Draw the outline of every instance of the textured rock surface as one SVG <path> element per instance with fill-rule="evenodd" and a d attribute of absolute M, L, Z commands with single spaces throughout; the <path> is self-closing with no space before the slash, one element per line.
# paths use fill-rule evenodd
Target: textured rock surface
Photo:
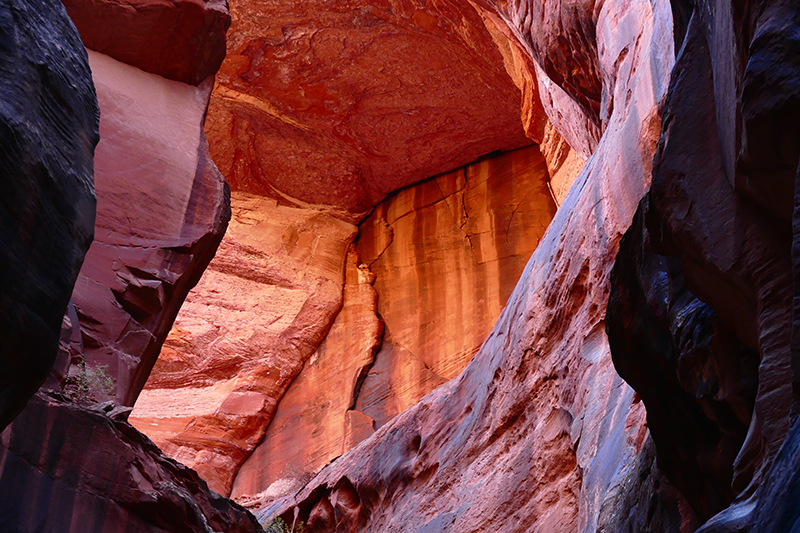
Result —
<path fill-rule="evenodd" d="M 86 361 L 90 365 L 105 365 L 116 381 L 116 401 L 131 407 L 147 378 L 182 301 L 212 257 L 225 230 L 229 214 L 229 200 L 226 184 L 209 158 L 202 129 L 210 83 L 197 88 L 150 74 L 95 52 L 89 54 L 102 115 L 100 123 L 101 140 L 95 154 L 95 179 L 98 201 L 95 237 L 72 295 L 81 326 Z"/>
<path fill-rule="evenodd" d="M 556 209 L 547 186 L 547 169 L 537 146 L 500 154 L 401 190 L 384 201 L 362 222 L 351 259 L 362 264 L 348 264 L 344 306 L 321 348 L 285 394 L 263 440 L 237 474 L 232 497 L 256 496 L 278 482 L 268 494 L 285 491 L 352 447 L 377 428 L 462 371 L 486 337 Z M 385 326 L 381 340 L 378 315 Z M 374 291 L 367 279 L 375 276 Z"/>
<path fill-rule="evenodd" d="M 63 0 L 65 5 L 87 48 L 105 54 L 119 61 L 172 80 L 197 85 L 216 73 L 225 55 L 225 33 L 231 22 L 226 0 L 180 0 L 176 1 L 156 0 Z"/>
<path fill-rule="evenodd" d="M 671 81 L 650 193 L 640 209 L 640 223 L 631 230 L 630 240 L 646 226 L 653 251 L 669 257 L 642 259 L 642 248 L 634 244 L 619 258 L 620 281 L 627 280 L 627 287 L 616 287 L 611 299 L 609 333 L 618 328 L 612 343 L 620 370 L 642 393 L 664 474 L 682 490 L 703 519 L 729 505 L 700 529 L 705 532 L 727 532 L 789 527 L 789 523 L 765 518 L 771 509 L 780 516 L 782 503 L 775 479 L 786 481 L 786 498 L 791 498 L 792 471 L 769 471 L 787 434 L 798 377 L 797 337 L 790 338 L 798 320 L 792 309 L 792 263 L 791 192 L 800 154 L 797 132 L 800 125 L 800 9 L 794 2 L 766 1 L 744 6 L 721 2 L 715 8 L 699 3 L 685 29 L 685 41 Z M 626 310 L 637 283 L 622 272 L 638 261 L 645 272 L 639 279 L 658 279 L 660 286 L 647 289 L 647 311 L 637 304 Z M 625 326 L 632 330 L 643 321 L 660 322 L 647 341 L 619 334 Z M 784 468 L 791 467 L 793 442 L 785 442 Z M 700 476 L 685 467 L 693 461 L 704 471 Z M 669 412 L 677 407 L 685 413 Z"/>
<path fill-rule="evenodd" d="M 100 409 L 89 410 L 38 393 L 19 417 L 0 436 L 0 486 L 2 490 L 0 501 L 0 522 L 5 532 L 18 533 L 37 531 L 118 533 L 123 531 L 150 532 L 207 532 L 254 533 L 261 530 L 254 517 L 242 508 L 211 491 L 193 471 L 164 456 L 153 443 L 125 422 L 111 419 Z"/>
<path fill-rule="evenodd" d="M 362 260 L 376 276 L 375 288 L 378 294 L 378 311 L 385 325 L 383 342 L 355 400 L 355 408 L 374 420 L 378 427 L 420 400 L 425 394 L 461 373 L 486 338 L 554 214 L 556 208 L 547 186 L 548 173 L 539 149 L 535 146 L 506 154 L 495 156 L 398 192 L 380 204 L 361 225 L 356 245 Z"/>
<path fill-rule="evenodd" d="M 327 467 L 302 490 L 277 501 L 261 500 L 261 516 L 280 514 L 291 521 L 294 515 L 323 530 L 505 531 L 593 531 L 600 527 L 604 500 L 616 499 L 633 458 L 643 447 L 646 435 L 643 406 L 613 370 L 603 327 L 609 275 L 617 245 L 648 183 L 659 126 L 658 104 L 665 92 L 672 61 L 671 11 L 667 2 L 604 2 L 596 15 L 598 62 L 603 86 L 594 88 L 616 102 L 597 149 L 568 194 L 531 259 L 491 334 L 463 373 L 379 429 L 373 436 Z M 692 520 L 678 516 L 666 521 L 687 532 Z M 685 502 L 674 511 L 685 512 Z"/>
<path fill-rule="evenodd" d="M 744 442 L 751 419 L 758 382 L 759 353 L 745 346 L 731 327 L 723 322 L 717 313 L 686 288 L 679 257 L 658 255 L 654 250 L 644 222 L 650 214 L 647 201 L 643 201 L 631 227 L 622 240 L 612 276 L 607 322 L 608 335 L 616 369 L 625 380 L 639 392 L 647 409 L 648 425 L 658 450 L 661 469 L 692 505 L 703 521 L 730 505 L 734 496 L 731 486 L 734 460 Z"/>
<path fill-rule="evenodd" d="M 388 193 L 416 181 L 456 168 L 494 150 L 516 148 L 528 143 L 520 121 L 520 93 L 503 67 L 504 59 L 477 12 L 467 4 L 450 0 L 393 0 L 386 2 L 318 2 L 283 0 L 268 3 L 237 0 L 231 6 L 233 21 L 229 35 L 228 54 L 221 68 L 211 104 L 207 129 L 213 156 L 232 188 L 307 203 L 329 205 L 353 213 L 365 213 Z"/>
<path fill-rule="evenodd" d="M 372 420 L 352 408 L 358 388 L 380 344 L 383 326 L 376 313 L 377 294 L 371 285 L 375 277 L 360 261 L 356 251 L 352 248 L 347 257 L 342 307 L 325 339 L 283 396 L 261 442 L 238 471 L 232 490 L 232 497 L 252 496 L 269 489 L 278 496 L 295 489 L 329 462 L 349 450 L 374 432 Z"/>
<path fill-rule="evenodd" d="M 47 0 L 19 1 L 11 0 L 0 4 L 0 172 L 0 366 L 0 430 L 7 426 L 43 382 L 54 363 L 59 345 L 62 321 L 78 272 L 92 238 L 95 213 L 95 197 L 92 177 L 94 148 L 98 139 L 98 109 L 87 58 L 77 33 L 59 2 Z"/>
<path fill-rule="evenodd" d="M 163 349 L 153 373 L 132 414 L 131 423 L 151 437 L 166 453 L 198 471 L 213 489 L 227 495 L 238 467 L 263 437 L 263 432 L 288 386 L 323 339 L 342 304 L 343 271 L 348 248 L 357 228 L 319 211 L 277 205 L 275 200 L 237 192 L 232 201 L 234 214 L 220 249 L 195 290 L 191 293 Z"/>

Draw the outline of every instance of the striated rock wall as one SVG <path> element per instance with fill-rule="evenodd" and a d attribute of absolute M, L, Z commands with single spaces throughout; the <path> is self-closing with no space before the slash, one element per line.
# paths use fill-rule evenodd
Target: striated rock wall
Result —
<path fill-rule="evenodd" d="M 647 187 L 660 123 L 659 106 L 666 91 L 674 53 L 670 4 L 658 1 L 604 2 L 590 17 L 596 37 L 600 86 L 593 89 L 609 102 L 608 119 L 596 148 L 556 214 L 488 338 L 462 374 L 392 420 L 350 452 L 329 465 L 300 491 L 275 501 L 261 500 L 259 516 L 302 520 L 316 530 L 334 531 L 593 531 L 610 527 L 620 519 L 608 510 L 623 502 L 630 488 L 634 458 L 645 449 L 647 434 L 642 403 L 613 370 L 603 323 L 611 267 L 618 243 Z M 673 491 L 673 504 L 657 513 L 673 531 L 690 531 L 694 524 L 691 508 Z M 572 137 L 589 145 L 597 130 L 584 124 Z M 513 30 L 508 4 L 495 13 Z M 559 116 L 549 116 L 557 130 Z M 560 100 L 553 98 L 551 112 Z"/>
<path fill-rule="evenodd" d="M 274 497 L 297 489 L 331 460 L 343 454 L 374 432 L 373 421 L 353 408 L 360 384 L 380 345 L 383 325 L 376 313 L 378 296 L 373 288 L 374 276 L 360 260 L 352 245 L 346 259 L 343 305 L 326 337 L 282 397 L 272 420 L 268 423 L 264 437 L 236 474 L 231 496 L 243 500 L 259 497 L 261 492 L 270 491 Z"/>
<path fill-rule="evenodd" d="M 74 27 L 60 3 L 48 0 L 10 1 L 0 4 L 0 180 L 0 366 L 0 430 L 10 423 L 43 382 L 54 363 L 59 345 L 62 321 L 79 269 L 92 238 L 95 214 L 95 195 L 93 183 L 93 153 L 98 140 L 98 109 L 87 58 Z"/>
<path fill-rule="evenodd" d="M 383 425 L 438 386 L 459 374 L 474 355 L 503 307 L 531 252 L 535 249 L 556 209 L 548 189 L 545 162 L 536 146 L 496 155 L 396 192 L 379 205 L 361 224 L 346 270 L 344 305 L 322 345 L 284 396 L 263 440 L 237 473 L 232 496 L 254 499 L 283 495 Z"/>
<path fill-rule="evenodd" d="M 800 158 L 800 143 L 797 133 L 800 122 L 800 43 L 797 39 L 800 11 L 794 2 L 766 1 L 744 5 L 722 2 L 715 8 L 699 3 L 688 13 L 681 53 L 673 73 L 653 175 L 653 185 L 619 254 L 609 311 L 609 334 L 619 372 L 642 394 L 662 470 L 706 522 L 702 532 L 789 531 L 798 516 L 788 511 L 794 504 L 796 436 L 788 430 L 797 409 L 798 355 L 795 332 L 797 319 L 792 300 L 797 270 L 792 246 L 798 235 L 792 228 L 793 190 Z M 637 339 L 636 330 L 647 327 L 652 333 Z"/>
<path fill-rule="evenodd" d="M 323 339 L 342 306 L 342 274 L 349 244 L 357 227 L 319 211 L 279 205 L 275 200 L 245 193 L 233 193 L 233 217 L 219 250 L 196 289 L 192 292 L 166 342 L 149 382 L 137 402 L 130 421 L 154 440 L 168 454 L 198 471 L 214 490 L 228 495 L 236 471 L 260 440 L 284 392 Z"/>
<path fill-rule="evenodd" d="M 101 139 L 95 156 L 95 178 L 98 200 L 98 212 L 94 239 L 72 296 L 81 327 L 85 359 L 90 366 L 104 365 L 116 382 L 115 398 L 119 403 L 132 407 L 148 376 L 182 302 L 214 254 L 230 217 L 228 189 L 209 157 L 202 128 L 212 80 L 199 87 L 168 80 L 90 51 L 90 59 L 102 115 L 100 126 Z"/>
<path fill-rule="evenodd" d="M 66 392 L 37 397 L 2 435 L 0 450 L 0 521 L 3 531 L 114 532 L 126 530 L 162 532 L 261 531 L 252 515 L 208 489 L 194 472 L 166 457 L 147 439 L 124 421 L 149 373 L 185 295 L 213 256 L 230 216 L 228 188 L 209 156 L 202 127 L 216 67 L 194 57 L 187 61 L 188 80 L 173 81 L 93 51 L 83 49 L 61 6 L 56 9 L 42 1 L 0 8 L 8 23 L 3 25 L 4 48 L 19 51 L 19 59 L 10 54 L 18 73 L 35 72 L 34 78 L 20 77 L 2 93 L 14 124 L 27 124 L 28 130 L 10 128 L 9 152 L 26 196 L 14 195 L 17 186 L 5 185 L 8 194 L 0 218 L 28 224 L 21 247 L 9 240 L 8 266 L 24 260 L 31 277 L 16 277 L 17 291 L 45 304 L 53 332 L 49 333 L 17 303 L 24 326 L 15 328 L 26 335 L 38 328 L 27 347 L 40 352 L 27 362 L 38 368 L 40 384 L 59 348 L 58 363 L 46 386 Z M 139 31 L 126 26 L 140 15 L 143 21 L 156 10 L 187 23 L 198 3 L 111 5 L 110 19 L 101 4 L 69 2 L 70 12 L 87 32 L 116 28 L 115 40 Z M 136 43 L 127 43 L 146 68 L 163 56 Z M 100 141 L 94 154 L 94 188 L 91 181 L 92 153 L 97 136 L 97 108 L 88 65 L 101 107 Z M 4 373 L 2 377 L 29 388 L 31 380 Z M 214 4 L 212 17 L 227 17 L 225 5 Z M 80 267 L 94 225 L 95 240 Z M 81 269 L 73 291 L 69 276 Z M 155 37 L 150 44 L 174 50 Z M 43 273 L 29 267 L 46 263 Z M 189 38 L 189 47 L 206 45 Z M 95 404 L 108 396 L 117 401 Z M 200 81 L 194 75 L 209 68 Z M 97 189 L 97 218 L 93 209 Z M 67 306 L 70 290 L 74 304 Z"/>
<path fill-rule="evenodd" d="M 430 391 L 461 373 L 487 336 L 554 214 L 556 207 L 549 191 L 547 168 L 538 148 L 534 146 L 505 154 L 485 158 L 476 163 L 398 192 L 377 206 L 369 217 L 362 222 L 356 243 L 361 259 L 376 276 L 375 287 L 378 294 L 378 312 L 385 325 L 382 345 L 355 398 L 355 409 L 372 418 L 377 428 L 418 401 Z"/>

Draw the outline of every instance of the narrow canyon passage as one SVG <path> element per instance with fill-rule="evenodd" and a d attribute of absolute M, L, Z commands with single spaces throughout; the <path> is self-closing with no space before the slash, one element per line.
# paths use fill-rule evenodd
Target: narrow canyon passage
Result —
<path fill-rule="evenodd" d="M 0 477 L 0 533 L 730 533 L 784 533 L 800 529 L 800 41 L 800 6 L 796 0 L 324 0 L 0 0 Z"/>

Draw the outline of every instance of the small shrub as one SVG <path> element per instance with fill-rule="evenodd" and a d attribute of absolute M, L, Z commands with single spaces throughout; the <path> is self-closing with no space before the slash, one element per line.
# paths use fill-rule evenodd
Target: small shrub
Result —
<path fill-rule="evenodd" d="M 77 402 L 84 403 L 89 403 L 97 401 L 97 395 L 101 395 L 107 397 L 113 396 L 116 388 L 115 380 L 108 374 L 106 365 L 99 365 L 93 368 L 86 368 L 85 361 L 81 361 L 77 364 L 78 372 L 73 376 L 68 377 L 65 383 L 65 393 Z"/>
<path fill-rule="evenodd" d="M 294 528 L 285 522 L 281 517 L 277 517 L 270 522 L 265 526 L 265 533 L 304 533 L 305 529 L 303 522 L 298 522 Z"/>

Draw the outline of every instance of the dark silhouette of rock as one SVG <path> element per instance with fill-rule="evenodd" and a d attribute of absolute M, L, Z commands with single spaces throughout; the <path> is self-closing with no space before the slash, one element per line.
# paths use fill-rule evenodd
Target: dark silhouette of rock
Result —
<path fill-rule="evenodd" d="M 7 426 L 44 381 L 54 362 L 58 348 L 62 321 L 76 278 L 93 235 L 95 216 L 95 195 L 93 183 L 93 157 L 98 138 L 98 108 L 85 50 L 61 3 L 53 0 L 9 0 L 0 3 L 0 366 L 0 429 Z"/>
<path fill-rule="evenodd" d="M 740 3 L 731 2 L 703 3 L 674 2 L 673 11 L 688 16 L 681 53 L 676 62 L 663 112 L 662 132 L 654 162 L 652 186 L 623 242 L 616 263 L 607 318 L 609 337 L 616 367 L 643 397 L 662 472 L 681 490 L 706 523 L 698 532 L 792 531 L 791 508 L 797 505 L 792 486 L 797 475 L 795 431 L 787 439 L 792 415 L 796 415 L 800 371 L 799 328 L 800 227 L 796 184 L 800 141 L 800 4 L 786 0 Z"/>
<path fill-rule="evenodd" d="M 262 531 L 256 519 L 240 506 L 210 490 L 194 471 L 163 455 L 151 441 L 123 420 L 113 420 L 114 410 L 107 415 L 100 405 L 89 409 L 64 401 L 57 396 L 38 393 L 19 417 L 0 437 L 0 524 L 4 533 L 26 533 L 33 531 L 68 533 L 134 531 L 138 533 L 251 533 Z"/>
<path fill-rule="evenodd" d="M 679 257 L 659 255 L 654 251 L 644 222 L 648 214 L 648 204 L 646 199 L 641 203 L 632 225 L 621 242 L 611 279 L 611 291 L 606 319 L 606 327 L 615 366 L 621 377 L 637 390 L 647 409 L 648 426 L 658 452 L 660 469 L 690 502 L 700 518 L 706 520 L 729 505 L 735 497 L 731 487 L 734 460 L 745 439 L 752 414 L 758 379 L 758 353 L 744 345 L 714 311 L 686 288 Z"/>

